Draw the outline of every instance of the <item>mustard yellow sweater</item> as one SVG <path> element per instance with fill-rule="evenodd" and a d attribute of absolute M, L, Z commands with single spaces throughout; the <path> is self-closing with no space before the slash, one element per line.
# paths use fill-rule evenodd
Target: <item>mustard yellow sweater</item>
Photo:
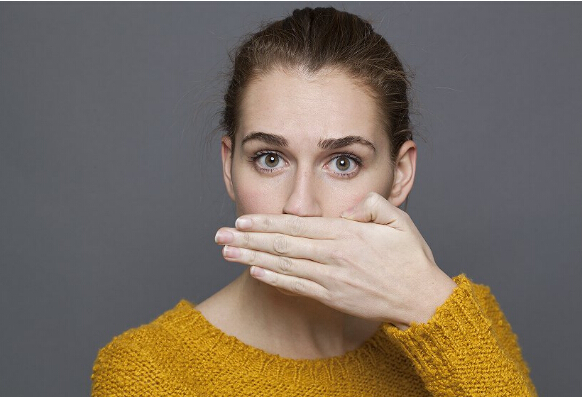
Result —
<path fill-rule="evenodd" d="M 190 302 L 183 300 L 149 324 L 126 331 L 100 350 L 94 364 L 92 379 L 92 396 L 383 396 L 537 396 L 519 348 L 516 337 L 488 287 L 474 284 L 461 274 L 454 279 L 458 286 L 427 324 L 414 324 L 404 332 L 386 323 L 360 347 L 341 356 L 322 359 L 290 359 L 271 354 L 245 344 L 210 324 Z"/>

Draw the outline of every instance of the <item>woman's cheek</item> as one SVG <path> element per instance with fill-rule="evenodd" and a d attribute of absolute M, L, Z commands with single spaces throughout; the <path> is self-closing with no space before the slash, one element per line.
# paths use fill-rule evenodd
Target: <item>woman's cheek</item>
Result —
<path fill-rule="evenodd" d="M 246 214 L 281 214 L 284 206 L 280 193 L 271 187 L 258 184 L 244 184 L 243 182 L 242 186 L 235 187 L 237 217 Z"/>
<path fill-rule="evenodd" d="M 330 203 L 329 207 L 324 210 L 324 217 L 340 217 L 343 212 L 353 207 L 363 199 L 366 195 L 365 193 L 361 195 L 357 195 L 349 194 L 342 198 L 339 203 Z"/>
<path fill-rule="evenodd" d="M 371 182 L 367 180 L 362 179 L 360 180 L 342 181 L 332 180 L 328 183 L 323 185 L 321 191 L 325 199 L 322 201 L 324 217 L 340 217 L 343 212 L 353 207 L 363 200 L 370 191 L 375 191 L 379 193 Z"/>
<path fill-rule="evenodd" d="M 391 187 L 391 181 L 386 178 L 384 173 L 370 173 L 356 177 L 346 183 L 338 183 L 330 184 L 330 190 L 325 193 L 327 197 L 333 198 L 332 202 L 326 201 L 328 205 L 325 212 L 329 214 L 323 216 L 338 217 L 345 211 L 352 208 L 365 199 L 368 193 L 373 192 L 377 193 L 385 198 L 389 198 Z"/>

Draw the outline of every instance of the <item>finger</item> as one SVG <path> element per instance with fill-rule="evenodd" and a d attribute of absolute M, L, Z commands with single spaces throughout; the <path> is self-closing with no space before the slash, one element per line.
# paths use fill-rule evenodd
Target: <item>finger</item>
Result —
<path fill-rule="evenodd" d="M 351 209 L 341 214 L 342 218 L 363 222 L 371 222 L 379 224 L 395 226 L 403 223 L 408 214 L 393 205 L 383 197 L 375 192 L 372 192 L 367 194 L 363 200 L 362 200 Z"/>
<path fill-rule="evenodd" d="M 274 255 L 283 256 L 291 258 L 306 259 L 321 263 L 327 263 L 333 252 L 332 241 L 323 241 L 300 237 L 296 237 L 278 233 L 243 232 L 230 228 L 221 228 L 217 234 L 216 239 L 217 243 L 230 246 L 269 253 Z"/>
<path fill-rule="evenodd" d="M 253 266 L 251 269 L 251 276 L 267 284 L 290 292 L 296 294 L 312 298 L 323 302 L 327 300 L 329 293 L 327 289 L 319 284 L 313 281 L 293 276 L 276 273 L 260 267 Z"/>
<path fill-rule="evenodd" d="M 302 217 L 286 214 L 253 214 L 242 216 L 238 218 L 235 224 L 238 230 L 272 233 L 279 233 L 294 236 L 318 239 L 332 239 L 337 237 L 337 231 L 345 226 L 345 221 L 340 218 Z"/>
<path fill-rule="evenodd" d="M 223 247 L 223 256 L 226 260 L 252 266 L 257 266 L 281 274 L 285 274 L 307 279 L 318 282 L 324 278 L 324 272 L 320 264 L 308 260 L 288 258 L 267 253 L 229 246 Z"/>

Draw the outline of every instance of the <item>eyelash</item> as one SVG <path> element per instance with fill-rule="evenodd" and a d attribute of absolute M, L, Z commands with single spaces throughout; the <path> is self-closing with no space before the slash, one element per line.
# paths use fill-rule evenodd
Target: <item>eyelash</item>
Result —
<path fill-rule="evenodd" d="M 339 153 L 330 159 L 326 165 L 339 158 L 340 157 L 345 157 L 356 163 L 357 167 L 354 171 L 346 174 L 332 171 L 334 174 L 342 178 L 349 178 L 355 175 L 359 170 L 362 164 L 362 160 L 358 156 L 351 152 L 345 152 L 343 153 Z M 258 171 L 266 173 L 271 173 L 277 170 L 276 168 L 269 169 L 267 168 L 263 168 L 257 165 L 257 160 L 263 156 L 269 154 L 278 156 L 280 160 L 284 161 L 282 156 L 279 152 L 275 151 L 260 151 L 249 157 L 248 161 L 253 164 Z"/>

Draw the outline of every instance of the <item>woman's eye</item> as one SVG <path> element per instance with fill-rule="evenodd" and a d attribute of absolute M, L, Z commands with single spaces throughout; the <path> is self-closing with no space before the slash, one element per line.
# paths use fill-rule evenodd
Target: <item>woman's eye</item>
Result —
<path fill-rule="evenodd" d="M 255 162 L 260 168 L 264 170 L 269 171 L 279 168 L 284 165 L 282 160 L 280 156 L 276 153 L 266 153 L 262 154 L 258 154 L 255 158 Z"/>
<path fill-rule="evenodd" d="M 357 169 L 359 164 L 357 160 L 346 155 L 342 155 L 333 158 L 329 164 L 331 170 L 337 174 L 344 175 L 349 175 L 353 173 Z"/>

